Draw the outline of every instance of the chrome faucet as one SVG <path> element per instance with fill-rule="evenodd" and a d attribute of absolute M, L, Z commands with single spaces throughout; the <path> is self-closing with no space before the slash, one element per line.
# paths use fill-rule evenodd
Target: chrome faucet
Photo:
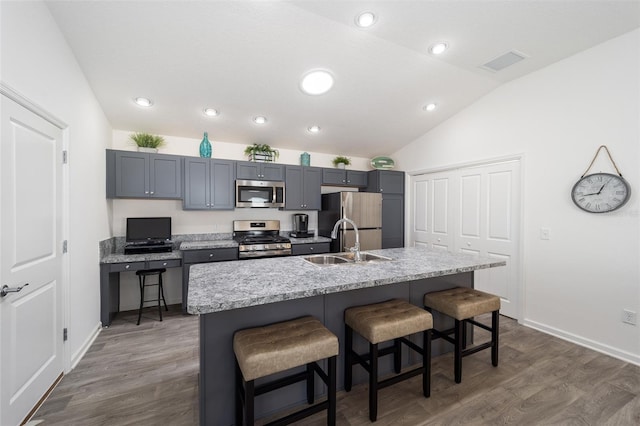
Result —
<path fill-rule="evenodd" d="M 356 238 L 354 247 L 349 248 L 350 252 L 354 253 L 355 258 L 353 259 L 357 262 L 361 261 L 360 245 L 359 238 L 359 232 L 357 227 L 354 221 L 345 217 L 338 220 L 335 224 L 333 229 L 331 233 L 331 238 L 336 240 L 337 236 L 337 231 L 340 224 L 344 222 L 350 223 L 353 227 L 355 231 Z"/>

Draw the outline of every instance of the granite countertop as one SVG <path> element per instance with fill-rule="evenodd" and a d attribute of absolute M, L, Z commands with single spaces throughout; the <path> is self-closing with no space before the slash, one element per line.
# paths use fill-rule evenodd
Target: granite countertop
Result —
<path fill-rule="evenodd" d="M 181 242 L 179 247 L 181 251 L 192 250 L 206 249 L 221 248 L 231 248 L 238 247 L 238 243 L 234 240 L 231 239 L 227 240 L 220 240 L 198 241 L 187 241 Z"/>
<path fill-rule="evenodd" d="M 198 264 L 191 267 L 190 274 L 187 311 L 192 314 L 203 314 L 320 295 L 441 276 L 506 265 L 506 261 L 448 252 L 419 247 L 367 251 L 389 257 L 394 260 L 373 263 L 349 264 L 322 267 L 305 262 L 303 256 L 297 256 L 250 260 Z"/>
<path fill-rule="evenodd" d="M 124 263 L 137 262 L 161 260 L 182 259 L 181 251 L 175 250 L 171 252 L 159 253 L 137 254 L 112 253 L 101 258 L 101 263 L 105 264 L 114 263 Z"/>
<path fill-rule="evenodd" d="M 290 239 L 292 244 L 301 244 L 322 243 L 329 243 L 333 240 L 331 238 L 320 236 L 315 237 L 301 238 L 287 237 Z"/>

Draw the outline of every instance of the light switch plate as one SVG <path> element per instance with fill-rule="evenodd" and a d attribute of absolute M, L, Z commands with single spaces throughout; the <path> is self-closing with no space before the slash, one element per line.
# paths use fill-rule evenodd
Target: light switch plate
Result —
<path fill-rule="evenodd" d="M 547 228 L 540 228 L 540 239 L 543 240 L 549 240 L 550 238 L 550 230 Z"/>

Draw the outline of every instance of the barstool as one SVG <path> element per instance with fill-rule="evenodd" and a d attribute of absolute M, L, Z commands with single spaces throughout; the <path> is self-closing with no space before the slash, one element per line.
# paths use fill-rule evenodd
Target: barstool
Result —
<path fill-rule="evenodd" d="M 159 314 L 159 320 L 162 321 L 161 299 L 164 302 L 165 310 L 168 311 L 168 309 L 163 291 L 163 287 L 162 274 L 167 271 L 164 267 L 159 269 L 139 270 L 135 273 L 138 276 L 140 292 L 140 303 L 137 324 L 138 326 L 141 320 L 143 305 L 146 302 L 157 301 L 157 305 Z M 156 300 L 145 300 L 144 295 L 145 287 L 150 287 L 152 286 L 158 286 L 158 295 Z M 146 277 L 156 275 L 158 275 L 158 283 L 146 284 Z"/>
<path fill-rule="evenodd" d="M 350 392 L 352 385 L 352 366 L 358 362 L 369 374 L 369 418 L 373 423 L 377 418 L 377 396 L 378 390 L 422 373 L 422 385 L 424 397 L 430 397 L 430 370 L 432 317 L 430 313 L 403 300 L 394 299 L 385 302 L 349 308 L 345 310 L 344 316 L 345 326 L 345 390 Z M 422 366 L 400 374 L 402 358 L 401 359 L 402 343 L 422 355 Z M 394 370 L 396 375 L 378 382 L 378 357 L 394 354 Z M 369 342 L 369 353 L 360 355 L 353 350 L 353 331 L 355 331 Z M 423 331 L 423 344 L 422 348 L 407 339 L 408 335 Z M 394 345 L 380 350 L 377 344 L 394 339 Z"/>
<path fill-rule="evenodd" d="M 333 426 L 336 420 L 336 359 L 339 351 L 338 338 L 313 317 L 308 316 L 269 325 L 237 331 L 232 338 L 236 361 L 236 426 L 243 425 L 243 415 L 248 425 L 254 425 L 254 397 L 294 383 L 306 380 L 307 403 L 314 404 L 314 373 L 318 374 L 328 388 L 328 400 L 298 411 L 269 424 L 286 425 L 326 409 L 327 413 L 327 424 Z M 304 365 L 307 370 L 256 386 L 254 380 Z M 316 361 L 328 359 L 328 372 L 324 372 Z"/>
<path fill-rule="evenodd" d="M 500 306 L 500 297 L 470 288 L 455 288 L 447 290 L 425 294 L 424 299 L 425 308 L 430 312 L 434 310 L 446 315 L 455 319 L 454 328 L 440 331 L 433 328 L 433 339 L 442 338 L 454 345 L 454 368 L 455 382 L 460 384 L 462 371 L 462 358 L 491 347 L 491 360 L 494 367 L 498 365 L 499 310 Z M 466 349 L 466 323 L 471 324 L 491 332 L 491 341 Z M 490 312 L 492 313 L 492 327 L 474 321 L 473 317 Z M 453 340 L 449 335 L 454 334 Z"/>

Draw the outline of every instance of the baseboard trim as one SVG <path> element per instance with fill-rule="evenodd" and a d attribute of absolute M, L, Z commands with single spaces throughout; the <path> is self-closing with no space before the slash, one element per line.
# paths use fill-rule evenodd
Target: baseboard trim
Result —
<path fill-rule="evenodd" d="M 102 330 L 101 322 L 98 323 L 78 350 L 72 355 L 70 365 L 70 369 L 66 373 L 74 369 L 78 363 L 84 356 Z"/>
<path fill-rule="evenodd" d="M 640 355 L 638 355 L 625 351 L 573 334 L 538 322 L 525 319 L 522 324 L 528 327 L 573 343 L 596 351 L 635 365 L 640 366 Z"/>

